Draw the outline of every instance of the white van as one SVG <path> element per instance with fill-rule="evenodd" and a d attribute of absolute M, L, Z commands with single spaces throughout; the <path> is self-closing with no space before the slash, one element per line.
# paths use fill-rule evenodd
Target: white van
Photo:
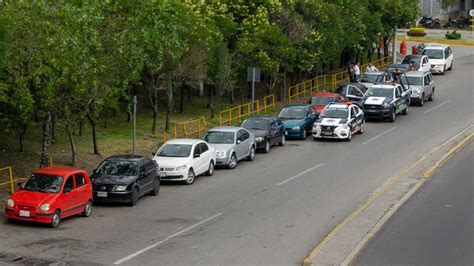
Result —
<path fill-rule="evenodd" d="M 452 70 L 453 66 L 453 53 L 451 49 L 448 45 L 444 44 L 432 43 L 427 44 L 422 53 L 423 55 L 427 55 L 429 59 L 431 66 L 431 73 L 439 73 L 443 74 L 447 70 Z"/>

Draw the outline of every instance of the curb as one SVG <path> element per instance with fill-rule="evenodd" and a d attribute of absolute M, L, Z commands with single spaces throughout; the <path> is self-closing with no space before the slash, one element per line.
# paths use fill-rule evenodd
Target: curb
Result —
<path fill-rule="evenodd" d="M 361 205 L 350 214 L 347 216 L 335 227 L 317 244 L 303 260 L 301 263 L 302 266 L 309 266 L 314 265 L 314 260 L 327 244 L 348 224 L 379 198 L 380 198 L 382 194 L 391 188 L 402 178 L 412 170 L 419 166 L 430 156 L 437 152 L 440 148 L 472 127 L 472 125 L 467 128 L 443 144 L 435 147 L 421 157 L 412 165 L 394 177 L 390 179 Z M 367 234 L 357 244 L 343 261 L 342 265 L 349 265 L 357 256 L 366 244 L 379 230 L 383 225 L 417 190 L 451 158 L 472 140 L 474 133 L 470 133 L 464 136 L 462 140 L 448 151 L 444 156 L 423 172 L 422 177 L 409 191 L 404 194 L 402 198 L 381 217 L 371 228 Z"/>

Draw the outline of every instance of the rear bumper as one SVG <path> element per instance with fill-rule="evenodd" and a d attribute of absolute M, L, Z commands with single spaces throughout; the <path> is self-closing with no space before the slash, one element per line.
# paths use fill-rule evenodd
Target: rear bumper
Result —
<path fill-rule="evenodd" d="M 19 214 L 19 210 L 15 209 L 5 208 L 5 212 L 4 216 L 8 219 L 12 219 L 21 221 L 25 221 L 41 223 L 51 223 L 52 217 L 54 213 L 32 212 L 34 211 L 31 212 L 30 217 L 21 217 Z"/>

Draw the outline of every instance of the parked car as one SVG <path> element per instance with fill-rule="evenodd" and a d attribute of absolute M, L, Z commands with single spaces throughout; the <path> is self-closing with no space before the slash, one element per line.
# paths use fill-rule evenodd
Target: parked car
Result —
<path fill-rule="evenodd" d="M 48 224 L 55 229 L 64 218 L 78 214 L 87 217 L 91 215 L 92 207 L 92 189 L 89 177 L 86 171 L 71 167 L 64 167 L 59 166 L 38 169 L 22 184 L 20 188 L 7 199 L 5 211 L 5 216 L 9 221 L 16 220 L 28 221 Z"/>
<path fill-rule="evenodd" d="M 367 89 L 367 87 L 361 83 L 353 82 L 351 83 L 347 83 L 338 85 L 336 88 L 335 92 L 341 95 L 349 100 L 354 103 L 358 104 L 362 99 Z"/>
<path fill-rule="evenodd" d="M 406 76 L 402 76 L 401 81 L 402 85 L 406 83 L 410 84 L 411 90 L 411 103 L 415 103 L 419 105 L 419 106 L 423 106 L 425 100 L 433 101 L 435 89 L 434 85 L 434 81 L 431 72 L 412 71 L 407 73 L 406 72 Z"/>
<path fill-rule="evenodd" d="M 196 139 L 176 139 L 166 142 L 154 155 L 153 161 L 154 160 L 159 166 L 161 180 L 174 181 L 182 181 L 185 185 L 190 185 L 194 183 L 196 177 L 203 174 L 209 176 L 213 175 L 216 162 L 216 153 L 215 148 L 209 145 L 204 141 Z"/>
<path fill-rule="evenodd" d="M 158 171 L 158 166 L 155 162 L 144 156 L 136 155 L 115 155 L 105 159 L 93 172 L 92 178 L 94 201 L 99 202 L 122 202 L 127 203 L 131 206 L 136 206 L 139 198 L 149 193 L 154 196 L 158 195 L 160 187 L 160 177 Z"/>
<path fill-rule="evenodd" d="M 415 71 L 419 71 L 423 72 L 430 71 L 431 67 L 428 56 L 424 55 L 413 54 L 411 55 L 407 55 L 403 58 L 401 63 L 404 64 L 408 64 L 412 63 L 415 67 L 416 68 Z"/>
<path fill-rule="evenodd" d="M 230 169 L 234 169 L 240 160 L 246 159 L 249 161 L 253 161 L 255 157 L 256 145 L 255 135 L 251 132 L 243 127 L 225 126 L 211 128 L 204 137 L 203 140 L 205 141 L 216 150 L 216 165 L 220 166 L 224 166 Z"/>
<path fill-rule="evenodd" d="M 399 68 L 401 73 L 405 73 L 409 71 L 409 64 L 391 64 L 385 68 L 385 72 L 390 74 L 394 73 L 395 69 L 398 68 Z"/>
<path fill-rule="evenodd" d="M 331 92 L 320 92 L 316 93 L 308 99 L 307 103 L 313 106 L 316 111 L 317 115 L 318 114 L 324 109 L 324 107 L 330 103 L 335 102 L 344 102 L 348 100 L 343 97 L 343 96 L 337 93 Z"/>
<path fill-rule="evenodd" d="M 311 133 L 313 123 L 317 118 L 317 113 L 312 105 L 304 104 L 287 104 L 280 112 L 278 118 L 283 121 L 285 128 L 285 134 L 287 138 L 298 138 L 303 140 L 307 138 L 308 133 Z"/>
<path fill-rule="evenodd" d="M 362 102 L 365 116 L 367 118 L 373 118 L 382 120 L 388 118 L 390 122 L 394 122 L 397 114 L 408 115 L 408 107 L 410 103 L 410 93 L 404 90 L 401 84 L 394 84 L 378 84 L 369 88 L 366 93 Z"/>
<path fill-rule="evenodd" d="M 283 122 L 275 116 L 267 115 L 256 115 L 246 119 L 242 122 L 241 126 L 245 128 L 254 134 L 258 150 L 261 150 L 267 153 L 270 151 L 271 146 L 276 145 L 285 146 L 285 131 Z"/>
<path fill-rule="evenodd" d="M 377 83 L 383 83 L 387 82 L 391 79 L 390 74 L 383 72 L 379 71 L 376 71 L 372 72 L 365 72 L 364 74 L 359 81 L 359 83 L 363 85 L 367 88 Z"/>
<path fill-rule="evenodd" d="M 313 138 L 316 140 L 322 138 L 329 138 L 351 140 L 354 133 L 363 134 L 365 127 L 365 120 L 364 113 L 358 106 L 354 104 L 334 103 L 326 106 L 316 122 L 313 124 Z"/>
<path fill-rule="evenodd" d="M 427 43 L 422 53 L 424 55 L 428 56 L 431 66 L 431 73 L 437 73 L 444 74 L 446 70 L 452 70 L 454 62 L 453 61 L 454 57 L 451 49 L 448 45 L 444 44 L 432 43 Z"/>

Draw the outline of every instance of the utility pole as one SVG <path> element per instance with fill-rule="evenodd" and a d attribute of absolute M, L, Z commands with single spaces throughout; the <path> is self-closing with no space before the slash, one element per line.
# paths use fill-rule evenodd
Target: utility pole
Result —
<path fill-rule="evenodd" d="M 133 97 L 133 118 L 132 116 L 133 122 L 133 139 L 132 154 L 132 158 L 135 154 L 136 144 L 136 121 L 137 103 L 137 97 L 135 94 Z"/>
<path fill-rule="evenodd" d="M 397 29 L 395 26 L 393 35 L 392 40 L 392 53 L 393 63 L 395 64 L 397 63 L 397 59 L 396 56 L 397 58 L 396 47 L 396 35 Z"/>

